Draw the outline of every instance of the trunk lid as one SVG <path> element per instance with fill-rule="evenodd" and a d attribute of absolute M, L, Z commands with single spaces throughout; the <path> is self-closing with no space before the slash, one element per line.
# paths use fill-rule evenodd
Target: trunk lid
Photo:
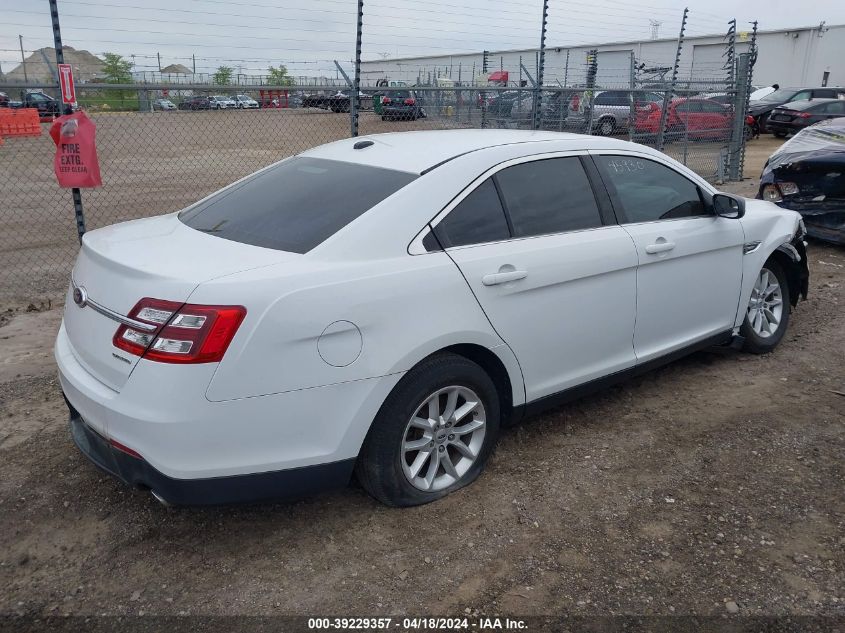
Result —
<path fill-rule="evenodd" d="M 198 285 L 208 280 L 254 268 L 270 265 L 297 258 L 301 255 L 243 244 L 215 237 L 193 229 L 182 223 L 175 214 L 122 223 L 87 233 L 72 273 L 72 284 L 66 300 L 64 322 L 74 355 L 93 376 L 114 390 L 120 391 L 140 358 L 115 347 L 111 341 L 119 326 L 117 321 L 91 306 L 95 304 L 118 315 L 126 316 L 141 298 L 148 297 L 184 303 Z M 84 289 L 89 305 L 78 306 L 74 300 L 73 285 Z"/>

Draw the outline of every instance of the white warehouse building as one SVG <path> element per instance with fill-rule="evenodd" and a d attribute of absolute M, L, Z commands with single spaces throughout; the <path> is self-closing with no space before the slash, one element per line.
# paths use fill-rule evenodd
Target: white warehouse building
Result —
<path fill-rule="evenodd" d="M 757 32 L 758 58 L 753 71 L 753 84 L 759 86 L 777 84 L 784 86 L 845 86 L 845 25 L 822 26 L 762 31 Z M 589 44 L 566 48 L 550 45 L 546 47 L 544 85 L 578 86 L 585 81 L 587 51 L 598 49 L 598 64 L 596 84 L 601 87 L 625 87 L 630 85 L 632 52 L 637 65 L 644 64 L 646 69 L 658 67 L 669 68 L 674 63 L 677 41 L 676 37 L 651 40 Z M 482 52 L 421 57 L 393 58 L 361 62 L 362 84 L 372 87 L 379 80 L 412 84 L 431 84 L 435 78 L 448 79 L 466 85 L 482 77 Z M 724 34 L 708 36 L 687 37 L 683 44 L 679 69 L 679 79 L 716 80 L 726 76 L 725 59 L 726 44 Z M 509 85 L 518 85 L 520 80 L 536 77 L 538 48 L 516 50 L 488 51 L 488 75 L 495 71 L 507 71 Z M 736 39 L 735 53 L 749 52 L 751 33 L 738 32 Z"/>

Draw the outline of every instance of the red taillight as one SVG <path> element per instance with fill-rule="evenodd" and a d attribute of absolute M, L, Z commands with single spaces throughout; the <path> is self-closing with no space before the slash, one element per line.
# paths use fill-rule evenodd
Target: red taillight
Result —
<path fill-rule="evenodd" d="M 121 443 L 113 439 L 112 438 L 109 442 L 111 446 L 120 451 L 136 459 L 143 459 L 141 455 L 137 452 Z"/>
<path fill-rule="evenodd" d="M 413 98 L 406 98 L 403 103 L 406 105 L 414 105 L 415 103 L 415 99 Z"/>
<path fill-rule="evenodd" d="M 572 110 L 578 111 L 580 104 L 580 96 L 576 94 L 572 96 L 570 106 Z"/>
<path fill-rule="evenodd" d="M 125 325 L 119 327 L 113 338 L 113 345 L 125 351 L 152 361 L 172 363 L 203 363 L 220 361 L 246 314 L 246 309 L 241 306 L 226 306 L 183 304 L 155 299 L 145 298 L 138 302 L 128 316 L 133 319 L 154 326 L 155 330 L 147 332 Z"/>
<path fill-rule="evenodd" d="M 391 103 L 391 99 L 388 97 L 383 97 L 382 100 L 382 104 L 389 104 Z"/>
<path fill-rule="evenodd" d="M 809 118 L 812 116 L 810 113 L 806 112 L 795 114 L 796 118 L 800 118 L 804 119 Z"/>

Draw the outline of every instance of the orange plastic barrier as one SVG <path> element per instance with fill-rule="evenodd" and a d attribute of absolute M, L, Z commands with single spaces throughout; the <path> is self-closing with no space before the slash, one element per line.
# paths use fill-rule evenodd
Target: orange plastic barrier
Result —
<path fill-rule="evenodd" d="M 38 110 L 33 108 L 22 108 L 18 109 L 4 108 L 0 108 L 0 136 L 41 136 L 41 129 Z"/>

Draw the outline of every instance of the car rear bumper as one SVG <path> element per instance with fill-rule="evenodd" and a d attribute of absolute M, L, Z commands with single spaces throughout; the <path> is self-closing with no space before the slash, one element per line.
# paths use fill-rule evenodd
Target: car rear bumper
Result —
<path fill-rule="evenodd" d="M 245 475 L 196 479 L 174 479 L 160 472 L 142 458 L 138 458 L 116 448 L 104 437 L 89 426 L 65 397 L 69 410 L 70 432 L 77 447 L 97 467 L 128 485 L 149 490 L 162 502 L 175 505 L 212 505 L 298 498 L 312 494 L 346 486 L 350 480 L 355 462 L 354 458 L 320 465 Z"/>
<path fill-rule="evenodd" d="M 773 121 L 770 117 L 766 123 L 766 130 L 771 133 L 780 132 L 786 133 L 788 134 L 797 132 L 804 128 L 805 126 L 801 124 L 796 124 L 791 122 Z"/>
<path fill-rule="evenodd" d="M 61 387 L 74 415 L 83 421 L 86 428 L 107 443 L 106 455 L 113 453 L 109 443 L 116 442 L 141 455 L 143 466 L 135 465 L 128 473 L 111 465 L 111 458 L 94 459 L 90 450 L 85 452 L 99 465 L 129 483 L 148 487 L 170 502 L 213 503 L 296 496 L 333 486 L 333 475 L 339 475 L 338 485 L 346 483 L 367 431 L 385 398 L 401 377 L 400 373 L 266 395 L 211 402 L 205 393 L 217 367 L 214 363 L 183 366 L 141 360 L 119 391 L 109 388 L 80 364 L 63 323 L 57 337 L 55 351 Z M 205 488 L 196 481 L 215 482 L 223 487 L 219 496 L 203 501 Z M 251 493 L 237 482 L 250 481 L 256 492 Z M 307 472 L 318 473 L 316 477 L 302 475 Z"/>

